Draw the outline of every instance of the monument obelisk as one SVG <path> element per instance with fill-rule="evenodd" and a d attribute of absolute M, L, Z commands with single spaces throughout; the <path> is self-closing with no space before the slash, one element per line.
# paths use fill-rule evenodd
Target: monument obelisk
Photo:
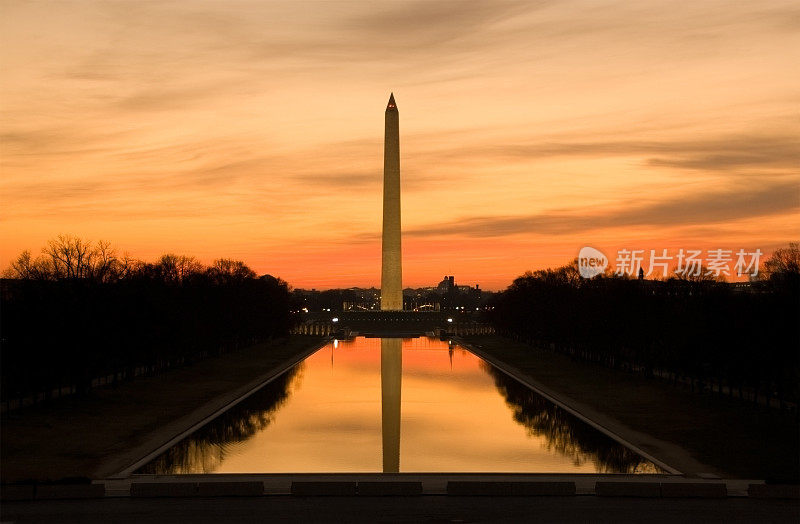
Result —
<path fill-rule="evenodd" d="M 381 310 L 403 310 L 401 252 L 400 174 L 399 147 L 399 116 L 396 104 L 392 92 L 385 113 L 384 171 L 383 192 L 382 268 L 381 283 Z"/>

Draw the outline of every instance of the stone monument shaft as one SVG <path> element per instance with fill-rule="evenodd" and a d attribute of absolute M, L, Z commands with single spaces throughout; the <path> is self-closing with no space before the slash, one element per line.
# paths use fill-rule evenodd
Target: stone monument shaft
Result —
<path fill-rule="evenodd" d="M 385 112 L 384 174 L 383 190 L 382 268 L 381 283 L 381 310 L 403 310 L 402 281 L 401 250 L 400 170 L 399 149 L 399 113 L 392 93 Z"/>

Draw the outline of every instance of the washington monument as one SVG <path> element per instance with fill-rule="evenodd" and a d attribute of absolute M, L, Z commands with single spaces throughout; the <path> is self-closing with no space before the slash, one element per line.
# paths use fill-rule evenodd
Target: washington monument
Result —
<path fill-rule="evenodd" d="M 382 252 L 381 298 L 381 310 L 403 310 L 401 250 L 400 168 L 399 159 L 399 116 L 393 94 L 391 94 L 385 113 Z M 400 465 L 400 431 L 402 356 L 402 340 L 398 338 L 381 338 L 382 429 L 383 471 L 387 473 L 398 473 Z"/>
<path fill-rule="evenodd" d="M 401 250 L 400 172 L 399 149 L 399 113 L 392 93 L 385 111 L 384 175 L 383 190 L 382 268 L 381 283 L 381 310 L 403 310 Z"/>

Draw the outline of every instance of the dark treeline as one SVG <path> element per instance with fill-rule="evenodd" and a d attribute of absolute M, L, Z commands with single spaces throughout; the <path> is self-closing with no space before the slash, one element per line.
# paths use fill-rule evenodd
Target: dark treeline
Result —
<path fill-rule="evenodd" d="M 26 251 L 11 265 L 2 282 L 2 397 L 4 401 L 42 394 L 47 397 L 55 390 L 64 387 L 80 392 L 88 391 L 95 377 L 113 376 L 115 380 L 131 379 L 137 374 L 154 372 L 286 334 L 289 328 L 289 290 L 286 283 L 268 275 L 259 277 L 242 262 L 221 259 L 206 267 L 191 257 L 167 254 L 152 264 L 117 256 L 107 243 L 92 244 L 72 237 L 63 236 L 50 242 L 41 256 L 35 259 Z"/>
<path fill-rule="evenodd" d="M 760 280 L 741 286 L 703 279 L 691 280 L 672 278 L 661 281 L 637 280 L 604 275 L 582 280 L 575 263 L 553 270 L 529 272 L 516 279 L 510 287 L 495 298 L 490 316 L 498 332 L 539 347 L 554 350 L 611 367 L 641 372 L 649 376 L 657 375 L 690 388 L 768 403 L 776 399 L 782 408 L 787 401 L 797 403 L 800 395 L 800 252 L 797 244 L 779 250 L 764 264 Z"/>

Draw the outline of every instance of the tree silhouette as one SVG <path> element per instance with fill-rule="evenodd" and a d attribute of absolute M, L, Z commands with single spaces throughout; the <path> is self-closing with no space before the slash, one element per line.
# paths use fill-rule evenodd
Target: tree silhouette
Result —
<path fill-rule="evenodd" d="M 780 405 L 800 400 L 800 331 L 797 321 L 800 315 L 800 251 L 796 243 L 787 248 L 778 250 L 764 264 L 763 278 L 744 289 L 709 277 L 704 270 L 697 279 L 686 275 L 661 281 L 641 281 L 605 274 L 589 279 L 575 278 L 574 263 L 558 268 L 525 273 L 494 298 L 490 317 L 498 332 L 525 342 L 611 367 L 640 372 L 646 375 L 669 375 L 674 384 L 687 384 L 692 390 L 713 391 L 768 401 L 776 396 Z"/>
<path fill-rule="evenodd" d="M 165 254 L 154 263 L 133 260 L 128 255 L 119 258 L 109 242 L 92 243 L 76 237 L 62 235 L 48 243 L 40 257 L 33 259 L 29 252 L 23 252 L 9 267 L 0 287 L 2 314 L 2 398 L 7 401 L 67 386 L 80 392 L 87 392 L 98 377 L 109 375 L 115 380 L 131 379 L 138 374 L 156 372 L 288 333 L 290 324 L 288 284 L 267 274 L 261 278 L 241 261 L 220 258 L 207 268 L 192 256 Z"/>

